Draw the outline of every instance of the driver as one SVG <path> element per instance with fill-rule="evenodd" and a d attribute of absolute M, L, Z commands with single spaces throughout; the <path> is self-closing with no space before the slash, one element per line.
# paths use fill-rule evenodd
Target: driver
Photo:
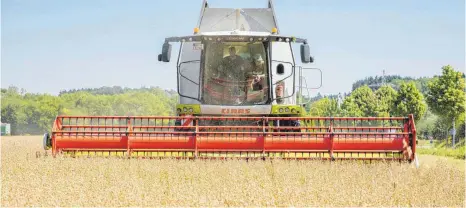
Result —
<path fill-rule="evenodd" d="M 254 91 L 261 90 L 264 88 L 266 79 L 265 76 L 265 63 L 263 59 L 262 58 L 261 54 L 255 54 L 253 58 L 253 62 L 252 66 L 251 71 L 248 72 L 248 89 Z"/>
<path fill-rule="evenodd" d="M 221 65 L 222 70 L 226 76 L 227 78 L 231 78 L 238 77 L 234 80 L 241 80 L 240 78 L 245 75 L 244 74 L 244 61 L 242 57 L 238 55 L 236 55 L 236 48 L 234 47 L 230 47 L 229 50 L 229 56 L 223 58 Z"/>
<path fill-rule="evenodd" d="M 236 47 L 229 47 L 229 56 L 225 57 L 222 61 L 219 68 L 224 78 L 233 83 L 232 87 L 226 88 L 224 90 L 224 95 L 227 94 L 230 96 L 236 97 L 235 104 L 239 104 L 243 101 L 239 98 L 245 96 L 245 86 L 241 86 L 240 82 L 245 82 L 246 78 L 246 74 L 244 68 L 245 62 L 242 57 L 236 54 Z"/>

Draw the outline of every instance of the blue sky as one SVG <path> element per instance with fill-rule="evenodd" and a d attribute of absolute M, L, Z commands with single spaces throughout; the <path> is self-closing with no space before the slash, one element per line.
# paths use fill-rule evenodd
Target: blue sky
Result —
<path fill-rule="evenodd" d="M 174 62 L 167 64 L 156 61 L 164 39 L 169 36 L 190 35 L 198 20 L 201 0 L 172 0 L 168 1 L 146 0 L 81 0 L 77 1 L 65 0 L 1 0 L 1 87 L 16 86 L 34 92 L 57 94 L 62 89 L 109 86 L 117 85 L 126 87 L 159 86 L 163 88 L 176 88 L 176 71 Z M 381 75 L 383 69 L 388 74 L 417 77 L 439 75 L 441 66 L 448 64 L 463 72 L 465 68 L 465 6 L 463 0 L 397 0 L 385 1 L 363 0 L 337 0 L 329 1 L 307 0 L 275 0 L 275 7 L 281 34 L 303 37 L 309 40 L 315 63 L 309 66 L 322 68 L 323 74 L 323 87 L 314 92 L 326 94 L 350 91 L 352 83 L 367 76 Z M 209 0 L 211 7 L 265 7 L 267 0 Z"/>

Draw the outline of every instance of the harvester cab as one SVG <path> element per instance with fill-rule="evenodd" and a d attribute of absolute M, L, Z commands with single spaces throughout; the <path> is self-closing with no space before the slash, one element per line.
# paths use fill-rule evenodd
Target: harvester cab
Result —
<path fill-rule="evenodd" d="M 314 62 L 306 39 L 281 35 L 274 12 L 273 3 L 269 0 L 267 8 L 238 9 L 220 8 L 210 8 L 206 0 L 203 0 L 199 21 L 193 35 L 166 38 L 158 61 L 169 62 L 171 58 L 172 47 L 170 43 L 179 42 L 180 46 L 177 62 L 177 87 L 180 98 L 176 108 L 177 116 L 74 116 L 58 115 L 55 121 L 51 133 L 44 135 L 44 149 L 51 148 L 53 156 L 59 153 L 90 156 L 91 155 L 137 157 L 218 158 L 245 158 L 330 159 L 389 160 L 410 161 L 415 158 L 416 132 L 413 115 L 402 117 L 308 117 L 304 111 L 303 104 L 300 99 L 307 86 L 303 85 L 302 67 L 297 66 L 293 55 L 292 44 L 300 44 L 300 61 L 305 64 Z"/>
<path fill-rule="evenodd" d="M 301 63 L 309 63 L 313 62 L 307 40 L 291 36 L 284 36 L 280 34 L 274 10 L 272 1 L 268 1 L 268 8 L 231 9 L 225 8 L 210 8 L 205 0 L 202 5 L 198 25 L 194 29 L 194 34 L 190 36 L 166 38 L 158 61 L 169 62 L 172 49 L 171 42 L 180 42 L 180 47 L 177 62 L 177 72 L 179 103 L 176 108 L 178 115 L 188 115 L 203 116 L 207 115 L 246 116 L 297 116 L 303 113 L 302 102 L 298 99 L 302 97 L 303 88 L 308 89 L 302 85 L 304 77 L 300 76 L 303 68 L 296 65 L 291 44 L 300 44 Z"/>

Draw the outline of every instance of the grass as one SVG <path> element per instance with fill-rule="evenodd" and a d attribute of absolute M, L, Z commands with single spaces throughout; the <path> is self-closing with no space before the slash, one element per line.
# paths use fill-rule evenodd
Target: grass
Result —
<path fill-rule="evenodd" d="M 465 159 L 465 146 L 461 146 L 463 147 L 455 148 L 456 149 L 448 148 L 432 148 L 428 149 L 420 148 L 416 151 L 420 154 L 434 155 L 438 156 L 451 157 L 457 159 Z"/>
<path fill-rule="evenodd" d="M 430 148 L 419 148 L 417 149 L 417 153 L 427 155 L 434 155 L 438 156 L 451 157 L 457 159 L 463 159 L 463 161 L 466 157 L 464 140 L 457 144 L 455 148 L 447 147 L 445 142 L 442 142 L 434 145 L 434 147 Z"/>
<path fill-rule="evenodd" d="M 426 160 L 421 156 L 421 166 L 417 170 L 412 164 L 396 163 L 382 163 L 364 164 L 356 162 L 288 161 L 206 161 L 198 160 L 192 161 L 164 159 L 164 160 L 100 158 L 80 158 L 76 159 L 59 157 L 55 158 L 47 157 L 35 158 L 35 152 L 41 148 L 41 137 L 2 137 L 1 179 L 2 185 L 1 206 L 8 206 L 145 206 L 323 206 L 436 206 L 463 207 L 465 200 L 465 171 L 447 160 L 433 158 Z"/>

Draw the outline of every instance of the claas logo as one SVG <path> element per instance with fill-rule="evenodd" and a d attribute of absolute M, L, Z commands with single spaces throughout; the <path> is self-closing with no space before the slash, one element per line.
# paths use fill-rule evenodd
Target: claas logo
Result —
<path fill-rule="evenodd" d="M 250 109 L 222 109 L 222 114 L 248 114 L 250 113 Z"/>

